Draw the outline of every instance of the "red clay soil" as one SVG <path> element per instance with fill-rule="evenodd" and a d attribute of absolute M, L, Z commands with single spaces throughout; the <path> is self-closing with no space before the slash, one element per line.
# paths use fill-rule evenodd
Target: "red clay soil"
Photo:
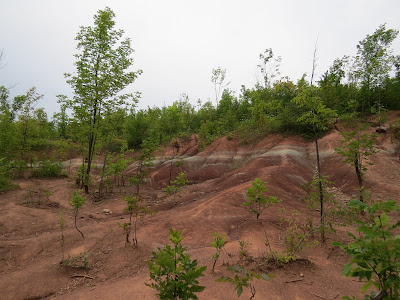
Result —
<path fill-rule="evenodd" d="M 98 201 L 93 190 L 88 200 L 79 211 L 78 225 L 85 239 L 74 228 L 72 211 L 69 204 L 72 193 L 77 189 L 73 177 L 49 180 L 29 179 L 15 180 L 21 188 L 0 194 L 1 209 L 0 222 L 0 299 L 157 299 L 156 291 L 144 284 L 151 283 L 147 263 L 154 251 L 168 243 L 168 228 L 181 229 L 184 237 L 183 244 L 192 258 L 208 268 L 200 282 L 206 289 L 198 295 L 199 299 L 236 299 L 236 294 L 231 284 L 214 282 L 218 277 L 230 275 L 225 266 L 240 262 L 250 269 L 275 275 L 272 281 L 255 281 L 256 299 L 339 299 L 346 294 L 361 297 L 360 289 L 363 284 L 354 279 L 341 276 L 341 269 L 348 259 L 344 253 L 330 245 L 333 240 L 349 241 L 344 228 L 339 226 L 337 233 L 328 232 L 325 244 L 303 249 L 297 262 L 273 269 L 264 262 L 269 251 L 266 246 L 263 227 L 242 204 L 245 200 L 245 191 L 256 177 L 268 182 L 268 193 L 284 200 L 262 212 L 261 219 L 265 226 L 273 250 L 285 251 L 283 240 L 286 228 L 280 225 L 281 209 L 286 208 L 286 216 L 290 216 L 295 210 L 300 212 L 300 221 L 309 218 L 318 221 L 319 212 L 309 210 L 301 199 L 307 195 L 305 187 L 315 172 L 315 144 L 298 137 L 284 137 L 280 135 L 271 135 L 254 145 L 241 146 L 237 140 L 219 139 L 200 152 L 196 136 L 182 142 L 175 160 L 183 159 L 184 165 L 173 169 L 173 180 L 179 172 L 185 172 L 192 183 L 178 196 L 166 196 L 163 190 L 168 182 L 171 161 L 175 148 L 171 146 L 160 152 L 155 166 L 149 175 L 150 180 L 141 190 L 146 205 L 156 210 L 156 214 L 142 218 L 138 226 L 138 248 L 125 244 L 124 231 L 117 225 L 128 220 L 122 197 L 133 191 L 133 187 L 117 187 Z M 370 159 L 375 163 L 366 174 L 366 186 L 370 188 L 375 198 L 400 200 L 400 161 L 388 133 L 378 137 L 379 152 Z M 347 201 L 356 194 L 357 179 L 351 167 L 341 163 L 342 158 L 333 151 L 340 143 L 339 125 L 320 140 L 322 171 L 336 184 L 331 189 L 339 201 Z M 64 258 L 89 250 L 90 269 L 64 267 L 60 265 L 63 253 L 60 245 L 59 210 L 65 213 L 65 233 Z M 227 236 L 227 243 L 213 274 L 211 257 L 214 248 L 210 246 L 213 231 Z M 239 257 L 239 240 L 249 242 L 248 255 L 254 259 Z M 42 196 L 39 204 L 37 191 L 45 189 L 51 192 L 49 199 Z M 245 289 L 241 298 L 250 298 L 250 292 Z M 132 164 L 127 172 L 133 174 L 136 164 Z M 111 214 L 104 214 L 103 209 L 109 209 Z M 79 160 L 72 164 L 75 171 Z"/>

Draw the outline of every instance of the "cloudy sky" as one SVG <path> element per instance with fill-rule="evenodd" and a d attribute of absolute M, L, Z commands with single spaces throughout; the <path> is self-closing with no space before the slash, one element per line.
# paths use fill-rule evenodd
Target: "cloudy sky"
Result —
<path fill-rule="evenodd" d="M 2 62 L 4 66 L 0 71 L 0 84 L 11 88 L 11 96 L 25 93 L 32 85 L 44 96 L 39 105 L 45 107 L 50 116 L 57 110 L 56 94 L 72 95 L 72 89 L 65 83 L 64 72 L 74 72 L 75 37 L 81 26 L 93 25 L 93 17 L 98 10 L 109 6 L 116 14 L 116 28 L 125 30 L 125 36 L 131 37 L 134 50 L 134 69 L 143 69 L 143 74 L 126 91 L 131 92 L 139 91 L 143 94 L 138 107 L 170 105 L 185 92 L 194 104 L 200 98 L 203 102 L 214 99 L 213 85 L 210 80 L 212 68 L 220 67 L 227 70 L 227 77 L 231 88 L 239 93 L 241 85 L 251 87 L 256 83 L 258 55 L 267 48 L 272 48 L 275 54 L 282 57 L 281 74 L 295 81 L 305 72 L 310 73 L 315 42 L 318 37 L 317 76 L 325 72 L 335 58 L 355 54 L 358 41 L 373 33 L 380 24 L 387 23 L 387 28 L 400 29 L 400 0 L 331 0 L 284 0 L 278 1 L 256 0 L 204 0 L 200 1 L 184 0 L 107 0 L 3 0 L 0 9 L 0 48 L 4 53 Z M 393 45 L 396 54 L 400 54 L 400 36 Z"/>

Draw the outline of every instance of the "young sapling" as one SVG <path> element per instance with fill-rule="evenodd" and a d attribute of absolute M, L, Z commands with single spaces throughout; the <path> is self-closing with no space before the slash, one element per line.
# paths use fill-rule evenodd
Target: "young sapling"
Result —
<path fill-rule="evenodd" d="M 250 211 L 256 215 L 256 220 L 261 223 L 264 229 L 264 233 L 266 240 L 266 244 L 269 248 L 271 253 L 273 253 L 271 245 L 268 238 L 267 232 L 265 226 L 259 219 L 260 215 L 265 209 L 271 205 L 277 203 L 281 203 L 279 202 L 283 201 L 274 196 L 264 196 L 267 191 L 267 187 L 265 182 L 258 178 L 257 178 L 250 184 L 252 185 L 246 192 L 247 197 L 247 201 L 241 204 L 244 206 L 248 206 L 250 209 Z"/>
<path fill-rule="evenodd" d="M 190 255 L 184 254 L 185 248 L 180 244 L 183 239 L 181 235 L 181 231 L 175 231 L 170 228 L 170 233 L 169 238 L 173 245 L 166 245 L 164 249 L 158 248 L 158 252 L 153 252 L 153 258 L 147 263 L 150 271 L 150 276 L 153 281 L 149 286 L 157 290 L 160 299 L 198 299 L 195 293 L 203 291 L 205 287 L 199 285 L 198 278 L 203 277 L 206 266 L 197 267 L 197 260 L 191 260 Z"/>
<path fill-rule="evenodd" d="M 343 139 L 341 142 L 341 147 L 335 148 L 335 151 L 344 157 L 343 163 L 346 163 L 354 167 L 355 172 L 357 176 L 359 187 L 359 200 L 364 203 L 364 182 L 365 172 L 368 170 L 367 165 L 373 165 L 373 163 L 368 160 L 369 156 L 377 153 L 375 137 L 377 137 L 373 134 L 361 133 L 366 127 L 366 125 L 362 125 L 364 126 L 352 128 L 352 131 L 340 133 L 343 137 Z"/>
<path fill-rule="evenodd" d="M 248 256 L 248 254 L 247 247 L 252 244 L 251 243 L 247 241 L 239 240 L 239 248 L 240 246 L 239 255 L 240 259 L 241 259 Z"/>
<path fill-rule="evenodd" d="M 150 167 L 153 167 L 154 152 L 157 151 L 158 147 L 157 141 L 153 138 L 149 137 L 151 138 L 144 139 L 141 145 L 142 148 L 141 153 L 137 159 L 138 165 L 137 173 L 133 176 L 129 178 L 130 185 L 136 186 L 136 193 L 135 191 L 136 196 L 139 196 L 140 186 L 145 181 L 145 177 L 149 171 Z"/>
<path fill-rule="evenodd" d="M 65 224 L 64 215 L 63 211 L 61 210 L 59 214 L 59 220 L 58 224 L 61 232 L 60 243 L 62 251 L 62 262 L 64 259 L 64 246 L 65 242 L 64 229 Z"/>
<path fill-rule="evenodd" d="M 236 273 L 233 278 L 229 277 L 221 277 L 216 280 L 218 282 L 227 282 L 233 284 L 239 298 L 243 292 L 243 288 L 246 287 L 250 288 L 251 295 L 250 300 L 254 298 L 256 293 L 256 289 L 252 282 L 254 278 L 255 279 L 271 280 L 272 275 L 262 274 L 257 274 L 254 272 L 244 269 L 245 268 L 239 265 L 235 266 L 228 267 L 228 270 Z"/>
<path fill-rule="evenodd" d="M 214 272 L 215 266 L 220 256 L 221 250 L 222 252 L 222 247 L 225 245 L 226 241 L 226 237 L 224 237 L 220 235 L 217 233 L 213 233 L 214 238 L 214 242 L 211 243 L 211 247 L 212 246 L 216 249 L 216 253 L 212 255 L 213 263 L 212 272 Z"/>
<path fill-rule="evenodd" d="M 251 184 L 252 186 L 248 189 L 247 189 L 246 193 L 248 200 L 241 205 L 245 206 L 249 206 L 252 213 L 256 214 L 257 222 L 261 214 L 264 210 L 272 204 L 281 202 L 281 200 L 276 197 L 272 196 L 263 196 L 267 191 L 267 187 L 265 182 L 258 178 L 256 178 Z"/>
<path fill-rule="evenodd" d="M 153 213 L 153 211 L 139 204 L 140 200 L 140 198 L 136 196 L 126 196 L 128 197 L 124 197 L 124 201 L 127 203 L 127 207 L 123 210 L 129 213 L 129 222 L 126 222 L 122 224 L 118 223 L 119 226 L 123 228 L 126 233 L 126 243 L 130 243 L 129 236 L 130 238 L 132 223 L 132 219 L 134 215 L 135 217 L 134 230 L 134 234 L 133 243 L 136 248 L 138 246 L 137 233 L 137 222 L 139 217 L 144 215 Z"/>
<path fill-rule="evenodd" d="M 166 193 L 169 195 L 174 195 L 174 200 L 176 196 L 176 194 L 178 194 L 190 181 L 186 179 L 186 174 L 182 172 L 177 176 L 176 180 L 172 181 L 171 182 L 166 188 Z"/>
<path fill-rule="evenodd" d="M 75 227 L 80 234 L 81 234 L 82 238 L 84 238 L 84 234 L 78 229 L 77 225 L 77 221 L 78 211 L 81 206 L 85 203 L 86 198 L 83 196 L 78 193 L 80 192 L 74 191 L 74 193 L 70 202 L 70 206 L 71 205 L 74 212 L 74 221 Z"/>

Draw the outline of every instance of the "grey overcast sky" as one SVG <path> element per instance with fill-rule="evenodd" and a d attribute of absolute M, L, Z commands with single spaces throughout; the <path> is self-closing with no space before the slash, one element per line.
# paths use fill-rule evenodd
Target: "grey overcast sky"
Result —
<path fill-rule="evenodd" d="M 200 1 L 184 0 L 68 0 L 3 0 L 0 6 L 0 50 L 4 49 L 3 62 L 6 66 L 0 70 L 0 84 L 11 88 L 11 96 L 25 93 L 30 87 L 35 86 L 38 92 L 45 95 L 38 106 L 45 107 L 50 116 L 59 109 L 56 99 L 57 94 L 73 95 L 70 87 L 65 83 L 64 72 L 74 72 L 75 37 L 81 26 L 93 25 L 93 17 L 98 10 L 109 6 L 115 13 L 116 28 L 125 30 L 125 36 L 132 38 L 134 69 L 142 69 L 143 73 L 126 91 L 131 92 L 142 92 L 139 108 L 169 105 L 185 92 L 192 102 L 214 100 L 214 90 L 210 80 L 212 68 L 220 67 L 227 70 L 227 81 L 231 81 L 230 88 L 239 93 L 241 85 L 252 87 L 256 83 L 258 56 L 267 48 L 272 48 L 275 55 L 282 57 L 281 76 L 287 76 L 295 82 L 305 73 L 310 73 L 315 42 L 318 36 L 317 77 L 327 70 L 335 58 L 355 54 L 357 43 L 368 34 L 372 34 L 380 24 L 387 23 L 387 28 L 400 29 L 400 0 L 394 0 L 302 0 L 274 0 L 204 0 Z M 396 54 L 400 54 L 400 36 L 392 46 Z"/>

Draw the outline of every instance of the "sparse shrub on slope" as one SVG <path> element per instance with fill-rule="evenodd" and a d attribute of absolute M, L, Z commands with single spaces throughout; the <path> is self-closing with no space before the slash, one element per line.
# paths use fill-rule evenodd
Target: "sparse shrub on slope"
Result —
<path fill-rule="evenodd" d="M 38 167 L 33 169 L 32 171 L 32 175 L 33 177 L 46 178 L 65 176 L 65 174 L 63 171 L 62 163 L 54 160 L 55 159 L 52 159 L 48 160 L 44 160 L 40 162 L 39 163 Z"/>

